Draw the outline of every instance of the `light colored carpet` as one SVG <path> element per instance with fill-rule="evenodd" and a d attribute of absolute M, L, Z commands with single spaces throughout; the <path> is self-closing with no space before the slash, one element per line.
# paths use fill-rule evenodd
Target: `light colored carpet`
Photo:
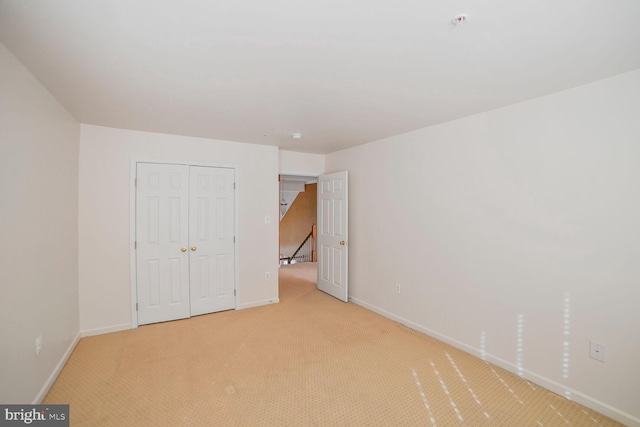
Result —
<path fill-rule="evenodd" d="M 246 310 L 230 311 L 159 324 L 143 326 L 138 329 L 82 339 L 45 399 L 45 403 L 69 403 L 72 426 L 444 426 L 459 425 L 482 426 L 611 426 L 621 425 L 591 410 L 565 399 L 479 359 L 353 304 L 341 302 L 315 289 L 315 265 L 298 264 L 280 268 L 280 303 Z"/>

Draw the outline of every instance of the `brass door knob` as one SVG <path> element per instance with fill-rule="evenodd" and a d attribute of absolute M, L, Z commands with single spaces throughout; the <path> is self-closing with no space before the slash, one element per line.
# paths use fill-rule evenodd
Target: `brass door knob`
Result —
<path fill-rule="evenodd" d="M 341 242 L 340 240 L 340 245 L 344 245 L 343 246 L 346 244 L 344 240 L 342 240 Z"/>
<path fill-rule="evenodd" d="M 196 246 L 192 246 L 191 249 L 191 251 L 196 251 L 197 249 L 197 247 Z"/>
<path fill-rule="evenodd" d="M 187 250 L 187 248 L 186 247 L 182 247 L 181 250 L 182 252 L 186 252 Z"/>

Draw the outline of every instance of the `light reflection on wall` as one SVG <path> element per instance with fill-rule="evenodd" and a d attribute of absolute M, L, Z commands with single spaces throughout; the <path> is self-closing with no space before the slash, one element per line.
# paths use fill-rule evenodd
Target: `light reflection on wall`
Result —
<path fill-rule="evenodd" d="M 563 302 L 563 330 L 562 353 L 562 376 L 565 380 L 569 378 L 570 366 L 570 319 L 571 315 L 570 296 L 570 292 L 565 292 Z M 516 330 L 516 365 L 518 376 L 524 379 L 524 314 L 520 313 L 517 317 Z M 481 331 L 480 336 L 480 356 L 483 361 L 487 362 L 487 338 L 486 331 Z M 571 399 L 571 393 L 568 389 L 563 393 L 567 399 Z M 528 381 L 526 382 L 532 390 L 536 390 L 536 387 Z M 500 380 L 511 391 L 512 391 L 504 382 L 494 370 L 494 372 Z M 520 401 L 516 394 L 516 399 Z"/>
<path fill-rule="evenodd" d="M 569 339 L 570 331 L 570 293 L 565 291 L 564 297 L 563 318 L 564 316 L 563 339 L 562 373 L 563 379 L 569 379 L 570 354 L 570 343 Z M 569 390 L 565 390 L 565 396 L 569 399 L 571 398 L 571 394 Z"/>
<path fill-rule="evenodd" d="M 517 329 L 516 352 L 516 363 L 519 377 L 523 377 L 523 335 L 524 319 L 523 314 L 519 314 L 517 320 Z"/>

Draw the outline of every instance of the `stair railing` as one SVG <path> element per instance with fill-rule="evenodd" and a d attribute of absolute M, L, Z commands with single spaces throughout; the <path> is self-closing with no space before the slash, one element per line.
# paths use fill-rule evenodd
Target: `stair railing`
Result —
<path fill-rule="evenodd" d="M 293 261 L 291 260 L 296 260 L 296 262 L 316 262 L 316 252 L 315 248 L 317 228 L 314 224 L 311 231 L 290 257 L 286 257 L 288 265 Z"/>

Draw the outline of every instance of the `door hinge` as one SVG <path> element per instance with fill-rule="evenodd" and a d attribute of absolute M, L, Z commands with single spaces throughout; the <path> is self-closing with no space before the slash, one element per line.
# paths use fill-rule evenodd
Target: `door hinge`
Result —
<path fill-rule="evenodd" d="M 234 181 L 233 186 L 234 191 L 236 188 L 236 184 Z"/>
<path fill-rule="evenodd" d="M 134 186 L 137 186 L 137 178 L 135 178 L 134 181 Z"/>
<path fill-rule="evenodd" d="M 138 311 L 138 303 L 136 303 L 136 311 Z"/>
<path fill-rule="evenodd" d="M 137 249 L 137 241 L 134 241 L 134 249 Z"/>
<path fill-rule="evenodd" d="M 236 241 L 236 237 L 234 236 L 233 236 L 233 241 L 234 245 Z"/>
<path fill-rule="evenodd" d="M 234 296 L 236 296 L 236 289 L 234 289 Z"/>

